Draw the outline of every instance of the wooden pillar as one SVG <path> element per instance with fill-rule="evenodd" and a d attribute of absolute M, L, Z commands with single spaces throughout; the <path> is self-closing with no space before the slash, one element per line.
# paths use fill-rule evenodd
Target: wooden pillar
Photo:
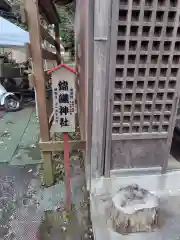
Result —
<path fill-rule="evenodd" d="M 46 100 L 45 77 L 43 66 L 42 52 L 41 45 L 40 26 L 39 17 L 38 4 L 37 0 L 25 0 L 25 6 L 27 17 L 29 33 L 30 33 L 31 52 L 32 56 L 33 68 L 35 80 L 36 92 L 38 114 L 40 127 L 40 137 L 41 141 L 49 141 L 50 139 L 49 129 L 48 124 L 48 118 Z M 43 152 L 44 164 L 44 176 L 46 185 L 48 186 L 52 185 L 53 181 L 53 177 L 52 160 L 51 152 Z"/>
<path fill-rule="evenodd" d="M 60 38 L 59 25 L 57 22 L 54 27 L 55 35 L 55 41 L 56 39 L 55 45 L 57 57 L 57 64 L 60 64 L 61 62 L 61 55 L 60 42 Z"/>
<path fill-rule="evenodd" d="M 111 7 L 111 1 L 107 0 L 103 0 L 103 5 L 101 0 L 96 0 L 94 8 L 94 62 L 93 91 L 93 103 L 92 136 L 91 159 L 91 178 L 95 178 L 100 176 L 104 174 L 104 165 L 106 141 L 106 123 L 108 117 L 107 114 L 107 105 L 108 83 L 108 77 L 109 75 L 107 66 L 109 65 L 109 61 L 110 27 L 109 23 L 110 19 Z"/>

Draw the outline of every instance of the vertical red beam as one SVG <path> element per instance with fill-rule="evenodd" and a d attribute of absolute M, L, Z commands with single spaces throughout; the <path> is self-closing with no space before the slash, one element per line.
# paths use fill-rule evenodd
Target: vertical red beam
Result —
<path fill-rule="evenodd" d="M 66 207 L 68 211 L 70 210 L 71 206 L 71 194 L 70 177 L 70 165 L 69 148 L 68 137 L 68 133 L 64 133 L 64 160 L 65 174 L 65 178 L 66 194 Z"/>

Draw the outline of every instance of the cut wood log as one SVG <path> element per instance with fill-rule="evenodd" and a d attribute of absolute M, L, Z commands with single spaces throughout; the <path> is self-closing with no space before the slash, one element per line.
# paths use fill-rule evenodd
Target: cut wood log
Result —
<path fill-rule="evenodd" d="M 111 226 L 115 231 L 121 234 L 125 234 L 139 232 L 145 232 L 152 231 L 156 227 L 158 227 L 158 208 L 159 202 L 157 197 L 153 194 L 144 189 L 141 188 L 137 185 L 130 185 L 126 187 L 121 189 L 120 189 L 116 195 L 111 199 L 111 203 L 106 210 L 106 215 Z"/>

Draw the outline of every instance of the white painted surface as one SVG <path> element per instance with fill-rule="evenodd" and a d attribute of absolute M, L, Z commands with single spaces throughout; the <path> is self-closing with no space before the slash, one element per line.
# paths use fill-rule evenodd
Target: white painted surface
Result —
<path fill-rule="evenodd" d="M 75 132 L 75 73 L 74 73 L 67 69 L 63 67 L 57 70 L 52 73 L 52 80 L 53 100 L 53 105 L 54 117 L 54 121 L 52 127 L 52 132 Z M 61 115 L 60 116 L 59 110 L 61 106 L 63 107 L 67 106 L 69 112 L 70 110 L 70 103 L 59 103 L 58 98 L 59 100 L 59 95 L 63 93 L 68 94 L 68 95 L 70 99 L 70 91 L 71 87 L 73 90 L 73 97 L 70 101 L 74 106 L 74 113 L 73 111 L 71 115 L 70 112 L 66 115 L 64 113 Z M 58 86 L 59 81 L 67 81 L 68 83 L 68 90 L 66 91 L 59 91 Z M 69 126 L 67 126 L 61 127 L 60 122 L 60 118 L 64 118 L 65 120 L 65 116 L 66 117 L 69 123 Z M 55 91 L 56 87 L 58 89 L 57 92 L 57 100 L 55 97 Z M 56 115 L 56 111 L 57 109 L 58 113 Z"/>

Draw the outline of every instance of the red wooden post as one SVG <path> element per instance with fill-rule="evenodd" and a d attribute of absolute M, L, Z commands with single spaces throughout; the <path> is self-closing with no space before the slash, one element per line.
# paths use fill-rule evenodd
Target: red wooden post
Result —
<path fill-rule="evenodd" d="M 66 194 L 66 207 L 68 211 L 70 210 L 71 206 L 71 192 L 70 175 L 70 165 L 69 148 L 68 137 L 68 133 L 64 133 L 64 162 L 65 174 L 65 178 Z"/>

